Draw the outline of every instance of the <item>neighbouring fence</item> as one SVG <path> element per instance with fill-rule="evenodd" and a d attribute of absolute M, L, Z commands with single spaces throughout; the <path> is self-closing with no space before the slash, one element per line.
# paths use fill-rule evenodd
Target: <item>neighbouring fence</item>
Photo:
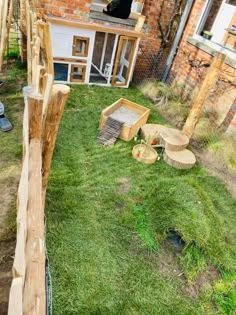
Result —
<path fill-rule="evenodd" d="M 13 278 L 11 286 L 9 298 L 8 315 L 20 315 L 35 314 L 42 315 L 46 314 L 46 283 L 45 279 L 46 275 L 45 268 L 46 261 L 45 254 L 45 235 L 44 208 L 46 189 L 57 132 L 66 101 L 69 95 L 70 89 L 68 86 L 60 84 L 53 84 L 53 69 L 52 56 L 50 44 L 50 38 L 49 25 L 45 22 L 41 20 L 37 20 L 36 16 L 30 8 L 28 1 L 26 1 L 27 36 L 28 42 L 27 52 L 28 72 L 28 86 L 23 89 L 25 104 L 23 123 L 23 163 L 21 176 L 19 185 L 17 203 L 17 236 L 15 254 L 13 266 Z"/>
<path fill-rule="evenodd" d="M 7 46 L 11 25 L 12 20 L 13 16 L 13 0 L 0 0 L 0 71 L 2 71 L 3 62 L 4 58 L 4 54 Z"/>

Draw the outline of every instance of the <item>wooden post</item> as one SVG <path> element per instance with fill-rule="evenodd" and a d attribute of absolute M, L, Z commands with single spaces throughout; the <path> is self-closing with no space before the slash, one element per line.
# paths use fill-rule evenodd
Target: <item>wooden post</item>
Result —
<path fill-rule="evenodd" d="M 44 233 L 44 210 L 42 200 L 42 179 L 41 168 L 42 164 L 41 151 L 41 141 L 38 139 L 31 139 L 30 144 L 29 171 L 29 186 L 27 220 L 27 231 L 26 254 L 26 271 L 23 298 L 23 313 L 26 315 L 36 314 L 34 315 L 45 315 L 46 305 L 45 273 L 45 256 Z"/>
<path fill-rule="evenodd" d="M 6 39 L 6 43 L 8 43 L 9 39 L 10 32 L 12 20 L 14 7 L 13 2 L 13 0 L 9 0 L 10 4 L 9 2 L 9 8 L 7 20 L 7 30 Z"/>
<path fill-rule="evenodd" d="M 2 14 L 3 10 L 4 0 L 0 0 L 0 35 L 2 31 Z"/>
<path fill-rule="evenodd" d="M 146 18 L 146 16 L 142 15 L 141 14 L 138 18 L 137 22 L 135 26 L 135 31 L 137 32 L 141 32 L 142 29 Z"/>
<path fill-rule="evenodd" d="M 42 127 L 42 111 L 43 101 L 43 97 L 39 94 L 38 94 L 33 93 L 29 95 L 28 100 L 28 106 L 29 126 L 29 138 L 32 139 L 41 139 Z"/>
<path fill-rule="evenodd" d="M 21 315 L 23 314 L 22 305 L 22 295 L 23 283 L 22 278 L 14 278 L 12 282 L 9 296 L 8 313 L 8 315 Z"/>
<path fill-rule="evenodd" d="M 224 62 L 225 58 L 225 54 L 219 53 L 214 58 L 210 67 L 202 84 L 199 92 L 194 102 L 188 117 L 183 128 L 183 131 L 190 139 L 194 131 L 194 129 L 199 119 L 204 106 L 204 104 L 211 91 L 211 90 L 215 85 L 218 78 L 221 67 Z"/>
<path fill-rule="evenodd" d="M 45 22 L 39 21 L 37 22 L 38 28 L 38 33 L 40 38 L 41 44 L 41 50 L 43 58 L 44 63 L 46 63 L 44 65 L 48 74 L 54 75 L 53 59 L 52 52 L 51 42 L 50 29 L 49 24 Z"/>
<path fill-rule="evenodd" d="M 45 196 L 49 173 L 54 149 L 58 130 L 61 118 L 63 113 L 64 107 L 70 92 L 70 88 L 68 86 L 60 84 L 53 85 L 51 97 L 48 106 L 46 110 L 45 118 L 44 127 L 42 138 L 42 156 L 43 160 L 42 164 L 43 178 L 43 194 L 45 198 Z"/>
<path fill-rule="evenodd" d="M 28 99 L 29 111 L 29 136 L 30 140 L 29 149 L 29 171 L 27 221 L 26 263 L 26 267 L 25 282 L 23 296 L 23 314 L 28 315 L 32 314 L 39 315 L 44 315 L 46 311 L 45 269 L 45 258 L 44 235 L 44 210 L 42 200 L 42 157 L 41 153 L 42 119 L 43 99 L 41 95 L 37 94 L 31 94 Z"/>
<path fill-rule="evenodd" d="M 31 24 L 30 9 L 28 1 L 26 1 L 25 6 L 26 18 L 27 36 L 27 79 L 28 85 L 31 85 L 32 81 L 32 50 L 31 43 L 32 39 Z"/>
<path fill-rule="evenodd" d="M 3 62 L 5 49 L 6 45 L 7 35 L 7 19 L 8 5 L 8 1 L 4 0 L 6 1 L 3 1 L 2 8 L 3 11 L 1 15 L 2 22 L 1 26 L 2 26 L 1 32 L 0 43 L 0 71 L 2 71 Z"/>

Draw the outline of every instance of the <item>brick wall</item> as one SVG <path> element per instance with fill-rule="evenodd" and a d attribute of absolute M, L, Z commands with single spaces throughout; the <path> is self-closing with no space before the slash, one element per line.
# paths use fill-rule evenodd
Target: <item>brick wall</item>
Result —
<path fill-rule="evenodd" d="M 92 0 L 35 0 L 35 5 L 39 12 L 47 15 L 64 18 L 71 19 L 87 20 L 89 15 Z"/>
<path fill-rule="evenodd" d="M 137 65 L 135 69 L 134 76 L 134 81 L 137 83 L 142 82 L 142 80 L 149 77 L 153 77 L 159 79 L 161 78 L 165 62 L 167 58 L 171 46 L 172 40 L 170 39 L 162 55 L 160 57 L 159 53 L 161 42 L 161 33 L 158 21 L 160 22 L 162 30 L 165 33 L 169 24 L 170 20 L 173 16 L 175 0 L 168 1 L 162 0 L 147 0 L 144 2 L 144 6 L 142 14 L 146 16 L 146 23 L 144 33 L 145 31 L 146 35 L 141 41 L 140 46 L 140 53 L 137 59 Z M 158 66 L 155 60 L 158 60 Z M 173 38 L 173 34 L 171 34 Z"/>
<path fill-rule="evenodd" d="M 196 0 L 183 35 L 176 58 L 175 59 L 171 70 L 171 74 L 174 78 L 174 83 L 178 84 L 184 96 L 194 99 L 204 78 L 209 65 L 211 62 L 213 57 L 200 49 L 194 46 L 186 41 L 188 37 L 192 37 L 196 28 L 198 22 L 205 2 L 204 0 Z M 236 98 L 236 69 L 225 64 L 224 64 L 215 88 L 211 93 L 206 102 L 205 108 L 217 113 L 216 114 L 217 119 L 216 123 L 219 125 L 223 122 Z M 227 127 L 230 132 L 236 134 L 236 118 L 231 115 L 232 121 Z"/>

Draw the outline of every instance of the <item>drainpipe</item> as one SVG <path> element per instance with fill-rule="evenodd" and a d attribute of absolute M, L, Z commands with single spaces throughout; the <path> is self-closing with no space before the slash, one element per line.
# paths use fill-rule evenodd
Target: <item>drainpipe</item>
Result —
<path fill-rule="evenodd" d="M 194 2 L 194 0 L 187 0 L 184 11 L 182 15 L 181 19 L 175 38 L 165 66 L 163 74 L 161 80 L 163 82 L 165 82 L 167 78 L 173 62 L 176 52 L 178 48 L 178 45 L 182 36 L 185 26 L 186 23 L 190 13 L 190 11 Z"/>

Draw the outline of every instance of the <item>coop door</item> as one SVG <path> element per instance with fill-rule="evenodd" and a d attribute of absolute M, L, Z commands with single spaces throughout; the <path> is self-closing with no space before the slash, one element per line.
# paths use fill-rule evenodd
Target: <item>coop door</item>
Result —
<path fill-rule="evenodd" d="M 112 86 L 125 86 L 129 83 L 129 79 L 133 62 L 135 49 L 136 45 L 136 39 L 132 37 L 122 36 L 120 36 L 116 55 L 112 80 Z"/>

